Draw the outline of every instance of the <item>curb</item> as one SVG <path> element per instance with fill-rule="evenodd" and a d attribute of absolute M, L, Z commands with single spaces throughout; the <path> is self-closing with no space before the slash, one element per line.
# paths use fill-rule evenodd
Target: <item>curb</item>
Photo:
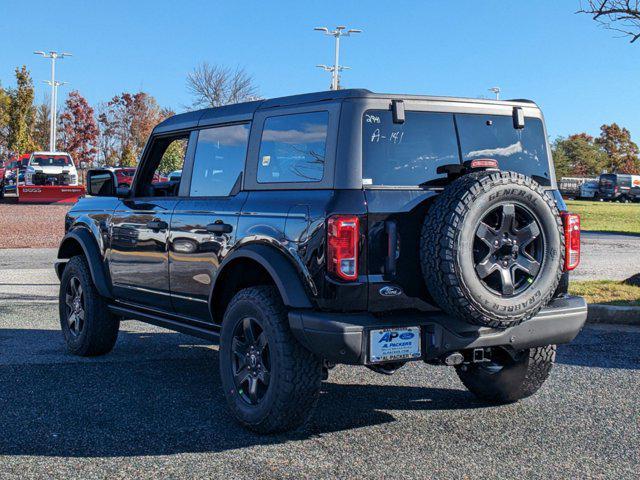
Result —
<path fill-rule="evenodd" d="M 588 304 L 588 312 L 587 323 L 604 323 L 615 324 L 636 325 L 640 325 L 640 307 L 630 306 L 615 306 L 600 304 Z"/>

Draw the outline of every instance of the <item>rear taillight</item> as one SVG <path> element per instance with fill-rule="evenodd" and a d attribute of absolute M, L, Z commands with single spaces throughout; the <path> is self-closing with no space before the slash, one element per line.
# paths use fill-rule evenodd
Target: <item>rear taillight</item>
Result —
<path fill-rule="evenodd" d="M 329 218 L 327 228 L 327 268 L 329 272 L 344 280 L 356 280 L 358 276 L 358 255 L 359 233 L 359 218 L 355 216 L 347 216 L 337 215 Z"/>
<path fill-rule="evenodd" d="M 576 268 L 580 261 L 580 215 L 563 212 L 562 217 L 564 227 L 565 245 L 565 256 L 564 271 L 570 271 Z"/>

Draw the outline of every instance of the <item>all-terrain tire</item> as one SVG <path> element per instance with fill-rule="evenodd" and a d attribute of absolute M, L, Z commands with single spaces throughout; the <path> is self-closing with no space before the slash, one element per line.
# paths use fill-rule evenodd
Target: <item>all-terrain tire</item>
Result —
<path fill-rule="evenodd" d="M 68 350 L 74 355 L 83 356 L 96 356 L 106 354 L 112 350 L 116 342 L 119 329 L 119 318 L 109 312 L 106 301 L 97 291 L 93 282 L 87 262 L 84 256 L 80 255 L 70 259 L 64 269 L 60 283 L 59 302 L 59 312 L 61 327 Z M 79 329 L 74 322 L 70 323 L 69 318 L 71 313 L 68 300 L 72 283 L 81 288 L 80 302 L 83 313 Z"/>
<path fill-rule="evenodd" d="M 516 325 L 532 317 L 552 299 L 561 277 L 564 260 L 564 235 L 560 216 L 554 200 L 531 178 L 515 172 L 483 171 L 465 175 L 452 182 L 436 199 L 426 215 L 421 232 L 420 253 L 422 273 L 429 292 L 439 306 L 448 313 L 469 323 L 496 328 L 504 328 Z M 510 296 L 504 296 L 486 287 L 476 273 L 474 259 L 474 241 L 477 229 L 484 215 L 492 209 L 509 202 L 529 212 L 539 225 L 544 239 L 544 251 L 541 257 L 541 266 L 536 278 L 523 291 Z"/>
<path fill-rule="evenodd" d="M 241 290 L 233 297 L 224 314 L 220 342 L 220 371 L 222 387 L 231 412 L 237 421 L 246 428 L 259 433 L 272 433 L 292 430 L 302 425 L 309 417 L 318 399 L 323 372 L 321 360 L 303 347 L 293 336 L 288 325 L 287 312 L 276 288 L 271 286 L 258 286 Z M 249 404 L 234 379 L 233 364 L 233 349 L 234 333 L 246 317 L 256 319 L 268 341 L 270 379 L 266 392 L 257 405 Z"/>
<path fill-rule="evenodd" d="M 555 359 L 556 345 L 547 346 L 528 349 L 521 352 L 516 359 L 508 359 L 501 368 L 495 368 L 491 363 L 487 364 L 482 363 L 458 366 L 455 371 L 466 388 L 482 400 L 493 403 L 511 403 L 530 396 L 537 392 L 549 376 Z"/>

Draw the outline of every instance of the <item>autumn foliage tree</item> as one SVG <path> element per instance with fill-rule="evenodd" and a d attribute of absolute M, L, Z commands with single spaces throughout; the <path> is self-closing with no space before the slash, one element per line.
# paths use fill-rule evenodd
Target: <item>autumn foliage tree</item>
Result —
<path fill-rule="evenodd" d="M 606 154 L 608 161 L 606 168 L 609 172 L 615 173 L 640 174 L 640 162 L 638 145 L 631 140 L 631 135 L 628 129 L 617 125 L 615 122 L 611 124 L 601 126 L 601 133 L 596 142 Z"/>
<path fill-rule="evenodd" d="M 77 91 L 71 91 L 65 103 L 65 108 L 60 117 L 60 138 L 63 149 L 70 154 L 78 165 L 81 161 L 88 162 L 93 162 L 98 151 L 97 147 L 99 131 L 94 115 L 94 111 L 85 98 Z"/>
<path fill-rule="evenodd" d="M 593 137 L 585 133 L 581 133 L 572 135 L 566 138 L 559 138 L 555 140 L 552 146 L 553 157 L 555 165 L 556 173 L 557 177 L 570 176 L 591 177 L 599 175 L 605 167 L 607 160 L 606 154 L 602 150 Z"/>
<path fill-rule="evenodd" d="M 112 140 L 110 148 L 114 149 L 110 160 L 123 166 L 135 166 L 150 133 L 154 126 L 168 116 L 174 113 L 161 109 L 154 98 L 145 92 L 140 92 L 133 94 L 124 92 L 114 97 L 104 107 L 98 117 L 98 121 L 103 134 L 109 135 Z"/>
<path fill-rule="evenodd" d="M 602 125 L 600 136 L 595 138 L 585 133 L 575 134 L 566 138 L 560 137 L 553 142 L 552 150 L 557 176 L 597 176 L 602 172 L 632 174 L 640 174 L 640 160 L 638 146 L 632 141 L 629 130 L 614 123 L 609 125 Z"/>

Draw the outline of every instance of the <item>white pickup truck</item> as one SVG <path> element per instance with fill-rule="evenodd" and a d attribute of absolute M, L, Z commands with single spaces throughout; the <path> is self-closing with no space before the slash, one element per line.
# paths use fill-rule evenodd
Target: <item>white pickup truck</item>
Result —
<path fill-rule="evenodd" d="M 31 154 L 25 173 L 25 184 L 27 185 L 76 186 L 78 185 L 78 173 L 71 157 L 67 152 L 35 152 Z"/>

